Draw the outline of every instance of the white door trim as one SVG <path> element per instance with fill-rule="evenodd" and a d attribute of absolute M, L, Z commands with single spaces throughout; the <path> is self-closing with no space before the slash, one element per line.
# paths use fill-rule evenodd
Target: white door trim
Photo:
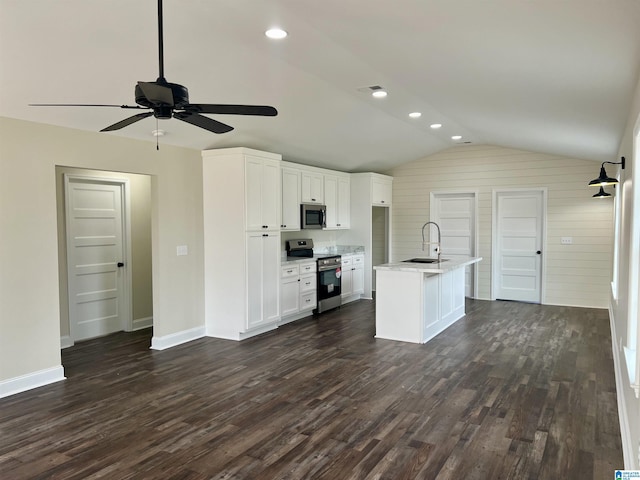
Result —
<path fill-rule="evenodd" d="M 518 192 L 531 192 L 542 193 L 542 214 L 541 227 L 542 225 L 541 240 L 542 244 L 541 249 L 542 253 L 540 278 L 541 286 L 541 304 L 545 304 L 546 294 L 546 250 L 547 212 L 547 195 L 548 191 L 547 187 L 522 187 L 520 188 L 501 188 L 492 190 L 492 248 L 491 271 L 491 300 L 496 300 L 496 281 L 498 274 L 498 265 L 497 258 L 498 254 L 497 229 L 497 223 L 498 205 L 497 198 L 499 193 Z"/>
<path fill-rule="evenodd" d="M 430 192 L 430 219 L 436 218 L 435 197 L 438 195 L 448 195 L 453 194 L 470 195 L 473 197 L 474 205 L 474 242 L 473 246 L 474 250 L 474 256 L 478 256 L 479 248 L 479 238 L 478 229 L 479 225 L 478 208 L 478 200 L 479 192 L 478 190 L 458 189 L 446 189 L 442 190 L 435 190 Z M 478 265 L 474 264 L 472 267 L 473 273 L 473 298 L 478 298 Z"/>
<path fill-rule="evenodd" d="M 132 278 L 132 269 L 130 263 L 132 258 L 131 249 L 131 196 L 129 178 L 92 176 L 64 173 L 65 217 L 65 232 L 67 271 L 67 286 L 69 305 L 70 310 L 73 300 L 71 296 L 72 290 L 69 284 L 72 274 L 69 263 L 69 252 L 70 244 L 69 240 L 71 236 L 70 225 L 67 220 L 71 214 L 70 209 L 69 194 L 71 181 L 121 185 L 122 194 L 122 227 L 125 257 L 122 261 L 125 263 L 123 283 L 122 311 L 123 315 L 123 331 L 133 331 Z M 71 316 L 69 313 L 69 325 L 72 342 L 76 337 L 76 325 L 71 320 Z"/>

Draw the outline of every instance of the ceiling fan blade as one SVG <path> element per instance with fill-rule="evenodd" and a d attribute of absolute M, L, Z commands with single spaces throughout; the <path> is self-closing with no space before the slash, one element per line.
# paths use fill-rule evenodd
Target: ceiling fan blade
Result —
<path fill-rule="evenodd" d="M 103 132 L 118 130 L 141 120 L 148 117 L 153 115 L 153 111 L 147 112 L 134 115 L 107 127 L 99 131 Z"/>
<path fill-rule="evenodd" d="M 233 130 L 233 127 L 207 117 L 197 114 L 189 112 L 174 112 L 174 118 L 186 122 L 217 134 L 225 133 Z"/>
<path fill-rule="evenodd" d="M 274 107 L 270 106 L 248 105 L 218 104 L 189 104 L 183 107 L 186 111 L 194 113 L 221 114 L 244 115 L 271 116 L 276 116 L 278 113 Z"/>
<path fill-rule="evenodd" d="M 174 104 L 173 93 L 170 87 L 157 84 L 153 82 L 140 82 L 139 80 L 138 84 L 144 95 L 152 104 L 161 104 L 169 106 L 173 106 Z"/>
<path fill-rule="evenodd" d="M 78 106 L 85 107 L 115 107 L 125 109 L 146 109 L 145 107 L 135 106 L 122 105 L 108 104 L 29 104 L 29 106 L 46 106 L 69 107 L 74 107 Z"/>

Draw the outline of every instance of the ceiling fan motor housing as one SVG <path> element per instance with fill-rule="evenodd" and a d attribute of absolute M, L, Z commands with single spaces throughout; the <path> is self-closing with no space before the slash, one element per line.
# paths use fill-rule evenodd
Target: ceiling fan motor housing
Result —
<path fill-rule="evenodd" d="M 178 84 L 166 82 L 157 82 L 152 82 L 159 86 L 167 87 L 171 89 L 173 98 L 173 105 L 160 104 L 150 101 L 145 95 L 139 85 L 135 85 L 135 100 L 137 104 L 144 107 L 151 108 L 154 110 L 154 117 L 162 119 L 170 119 L 172 116 L 173 109 L 180 109 L 189 104 L 188 90 L 185 86 Z"/>

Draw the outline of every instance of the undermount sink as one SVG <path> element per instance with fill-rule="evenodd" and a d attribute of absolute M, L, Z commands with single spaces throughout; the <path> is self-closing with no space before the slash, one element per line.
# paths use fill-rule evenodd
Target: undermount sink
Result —
<path fill-rule="evenodd" d="M 433 263 L 438 263 L 443 262 L 448 260 L 446 259 L 440 259 L 440 260 L 436 258 L 415 258 L 411 259 L 405 260 L 402 262 L 413 263 L 424 263 L 428 264 Z"/>

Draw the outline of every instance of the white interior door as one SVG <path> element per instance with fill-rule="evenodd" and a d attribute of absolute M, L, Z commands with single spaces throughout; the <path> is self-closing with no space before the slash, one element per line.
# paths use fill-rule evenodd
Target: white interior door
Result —
<path fill-rule="evenodd" d="M 66 224 L 70 333 L 74 341 L 97 337 L 125 329 L 127 317 L 127 296 L 125 290 L 125 245 L 123 231 L 123 183 L 112 181 L 69 176 L 65 175 Z"/>
<path fill-rule="evenodd" d="M 432 192 L 430 197 L 430 218 L 440 226 L 441 232 L 441 254 L 446 257 L 457 258 L 472 256 L 476 256 L 477 247 L 476 236 L 476 192 Z M 465 267 L 465 296 L 476 298 L 475 286 L 476 264 Z M 430 228 L 430 242 L 437 241 L 435 226 Z M 429 254 L 433 257 L 437 255 L 434 244 L 430 244 Z"/>
<path fill-rule="evenodd" d="M 537 303 L 541 303 L 543 234 L 544 216 L 544 193 L 541 189 L 532 191 L 508 191 L 496 192 L 494 198 L 495 233 L 494 260 L 494 298 Z"/>

